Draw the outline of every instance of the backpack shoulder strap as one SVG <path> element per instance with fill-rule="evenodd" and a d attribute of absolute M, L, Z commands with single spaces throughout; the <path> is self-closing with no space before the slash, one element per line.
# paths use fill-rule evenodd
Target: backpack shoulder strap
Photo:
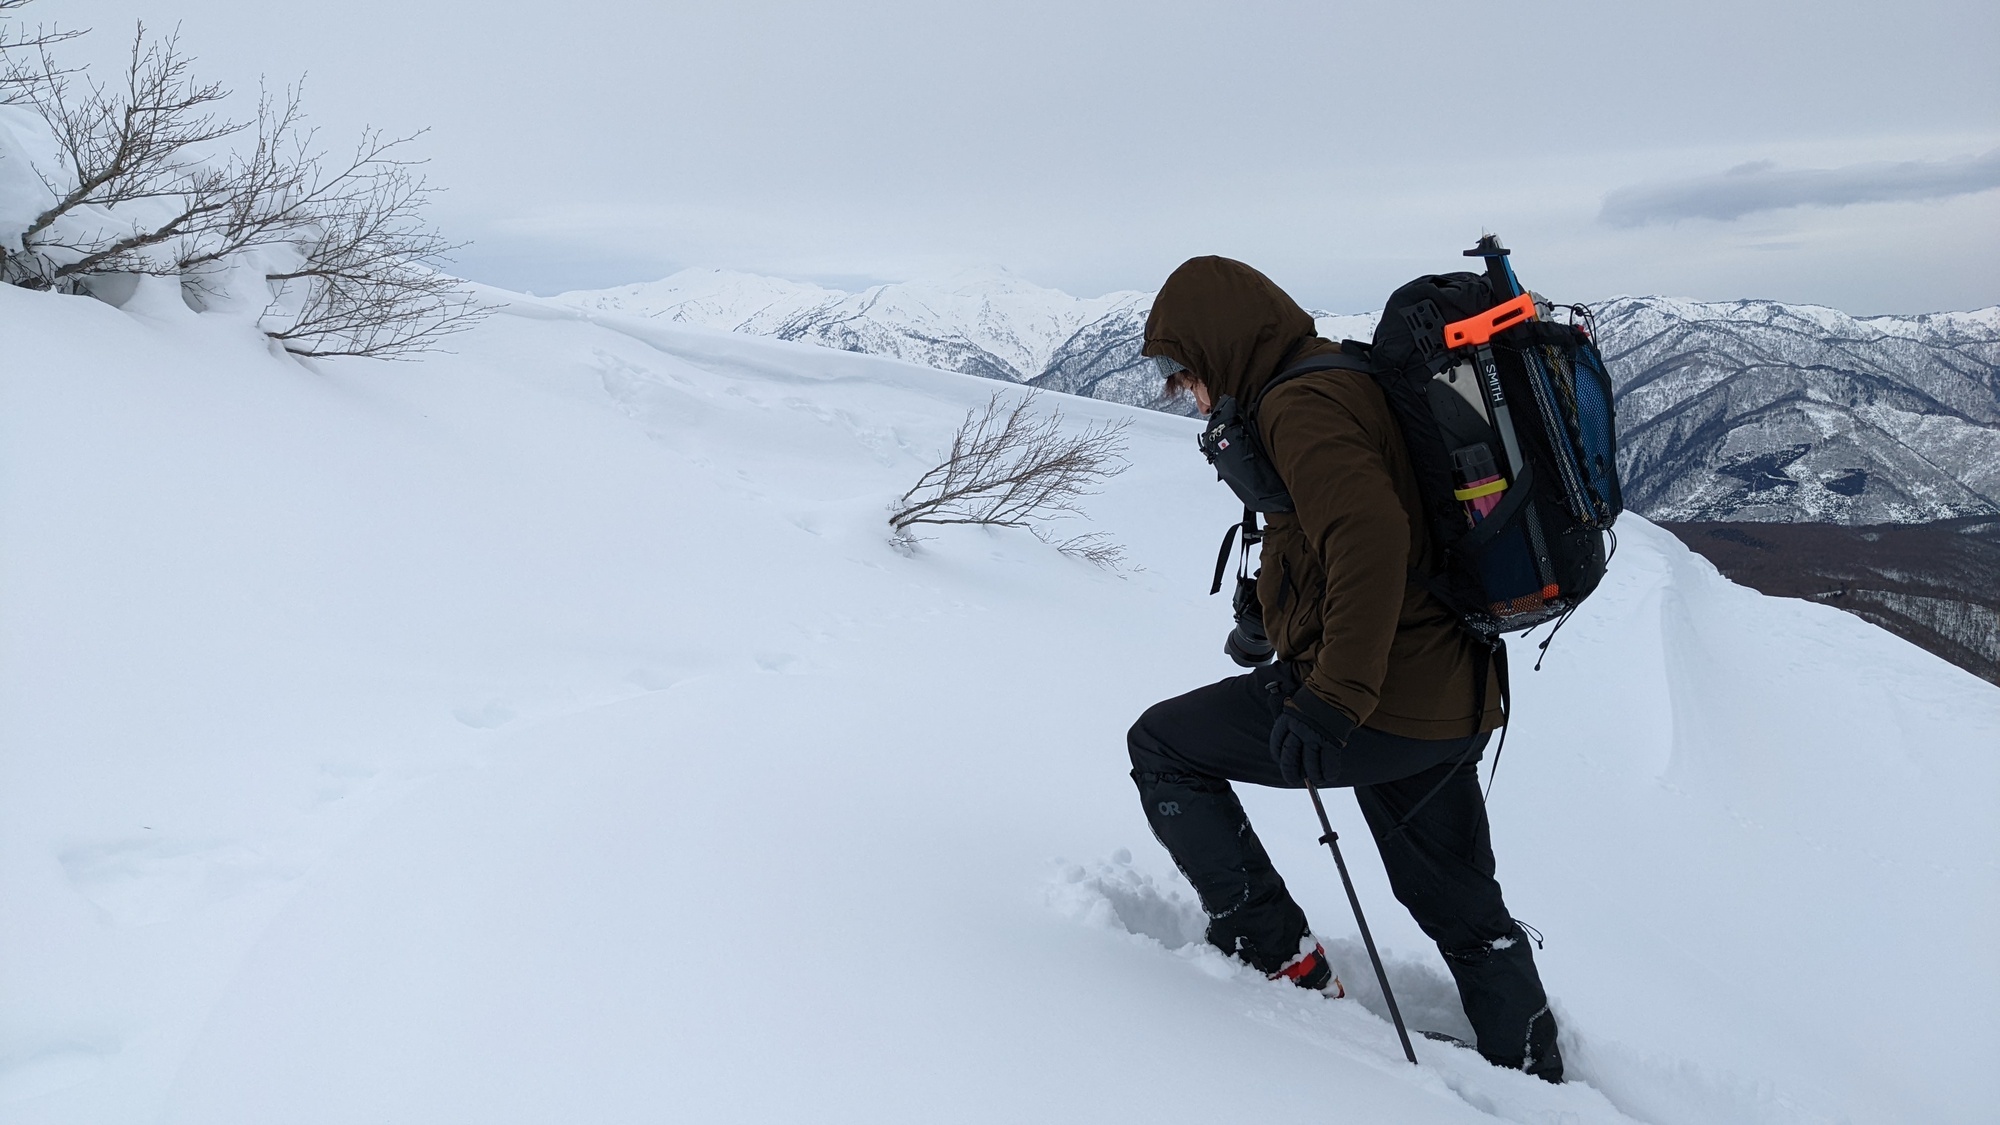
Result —
<path fill-rule="evenodd" d="M 1363 356 L 1348 353 L 1344 345 L 1341 351 L 1311 357 L 1285 368 L 1262 388 L 1250 409 L 1250 417 L 1254 421 L 1264 399 L 1278 386 L 1302 375 L 1325 370 L 1350 370 L 1371 375 L 1375 373 L 1375 366 Z"/>

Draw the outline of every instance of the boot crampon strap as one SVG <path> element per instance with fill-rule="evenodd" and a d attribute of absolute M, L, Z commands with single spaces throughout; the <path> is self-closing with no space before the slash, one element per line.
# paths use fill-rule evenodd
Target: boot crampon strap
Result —
<path fill-rule="evenodd" d="M 1301 955 L 1271 976 L 1273 980 L 1281 978 L 1288 979 L 1301 988 L 1326 992 L 1331 998 L 1343 998 L 1345 994 L 1343 985 L 1333 974 L 1331 967 L 1324 954 L 1323 947 L 1316 944 L 1312 951 Z"/>

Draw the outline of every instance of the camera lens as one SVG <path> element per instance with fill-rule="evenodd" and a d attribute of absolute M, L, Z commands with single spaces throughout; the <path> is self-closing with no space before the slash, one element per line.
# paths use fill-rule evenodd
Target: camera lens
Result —
<path fill-rule="evenodd" d="M 1274 649 L 1264 630 L 1254 579 L 1239 575 L 1237 586 L 1232 599 L 1235 625 L 1225 641 L 1224 652 L 1241 667 L 1257 667 L 1272 661 Z"/>
<path fill-rule="evenodd" d="M 1251 618 L 1239 622 L 1231 631 L 1225 641 L 1224 652 L 1241 667 L 1257 667 L 1270 662 L 1274 654 L 1274 647 L 1265 636 L 1260 623 Z"/>

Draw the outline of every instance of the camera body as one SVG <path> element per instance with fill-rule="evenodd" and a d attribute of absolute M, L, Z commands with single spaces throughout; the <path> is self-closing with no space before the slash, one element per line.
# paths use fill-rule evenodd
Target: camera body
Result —
<path fill-rule="evenodd" d="M 1239 575 L 1232 600 L 1235 624 L 1225 640 L 1224 653 L 1239 666 L 1253 668 L 1269 663 L 1274 657 L 1274 647 L 1267 637 L 1262 619 L 1255 578 Z"/>

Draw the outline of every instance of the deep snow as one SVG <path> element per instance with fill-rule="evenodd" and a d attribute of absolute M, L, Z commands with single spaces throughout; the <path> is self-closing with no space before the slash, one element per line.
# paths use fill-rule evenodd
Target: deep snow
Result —
<path fill-rule="evenodd" d="M 1189 893 L 1144 827 L 1125 776 L 1122 730 L 1148 702 L 1234 671 L 1218 652 L 1227 608 L 1203 595 L 1216 539 L 1235 511 L 1193 451 L 1194 422 L 1090 400 L 1060 400 L 1074 420 L 1129 419 L 1133 467 L 1088 506 L 1141 569 L 1105 574 L 1020 533 L 950 528 L 908 555 L 889 544 L 884 511 L 995 384 L 882 359 L 517 299 L 445 354 L 411 364 L 294 362 L 227 317 L 191 314 L 170 286 L 143 284 L 128 306 L 0 288 L 0 1119 L 28 1123 L 823 1121 L 1975 1122 L 1993 1119 L 2000 990 L 1989 947 L 2000 915 L 2000 691 L 1840 611 L 1736 588 L 1664 533 L 1628 517 L 1607 585 L 1563 631 L 1543 672 L 1517 674 L 1517 717 L 1492 800 L 1509 905 L 1549 937 L 1540 964 L 1563 1016 L 1573 1084 L 1557 1090 L 1427 1041 L 1411 1069 L 1374 1004 L 1343 899 L 1302 796 L 1248 790 L 1245 804 L 1358 997 L 1334 1003 L 1262 981 L 1201 947 Z M 1393 901 L 1350 801 L 1332 807 L 1413 1024 L 1457 1028 L 1438 958 Z"/>

